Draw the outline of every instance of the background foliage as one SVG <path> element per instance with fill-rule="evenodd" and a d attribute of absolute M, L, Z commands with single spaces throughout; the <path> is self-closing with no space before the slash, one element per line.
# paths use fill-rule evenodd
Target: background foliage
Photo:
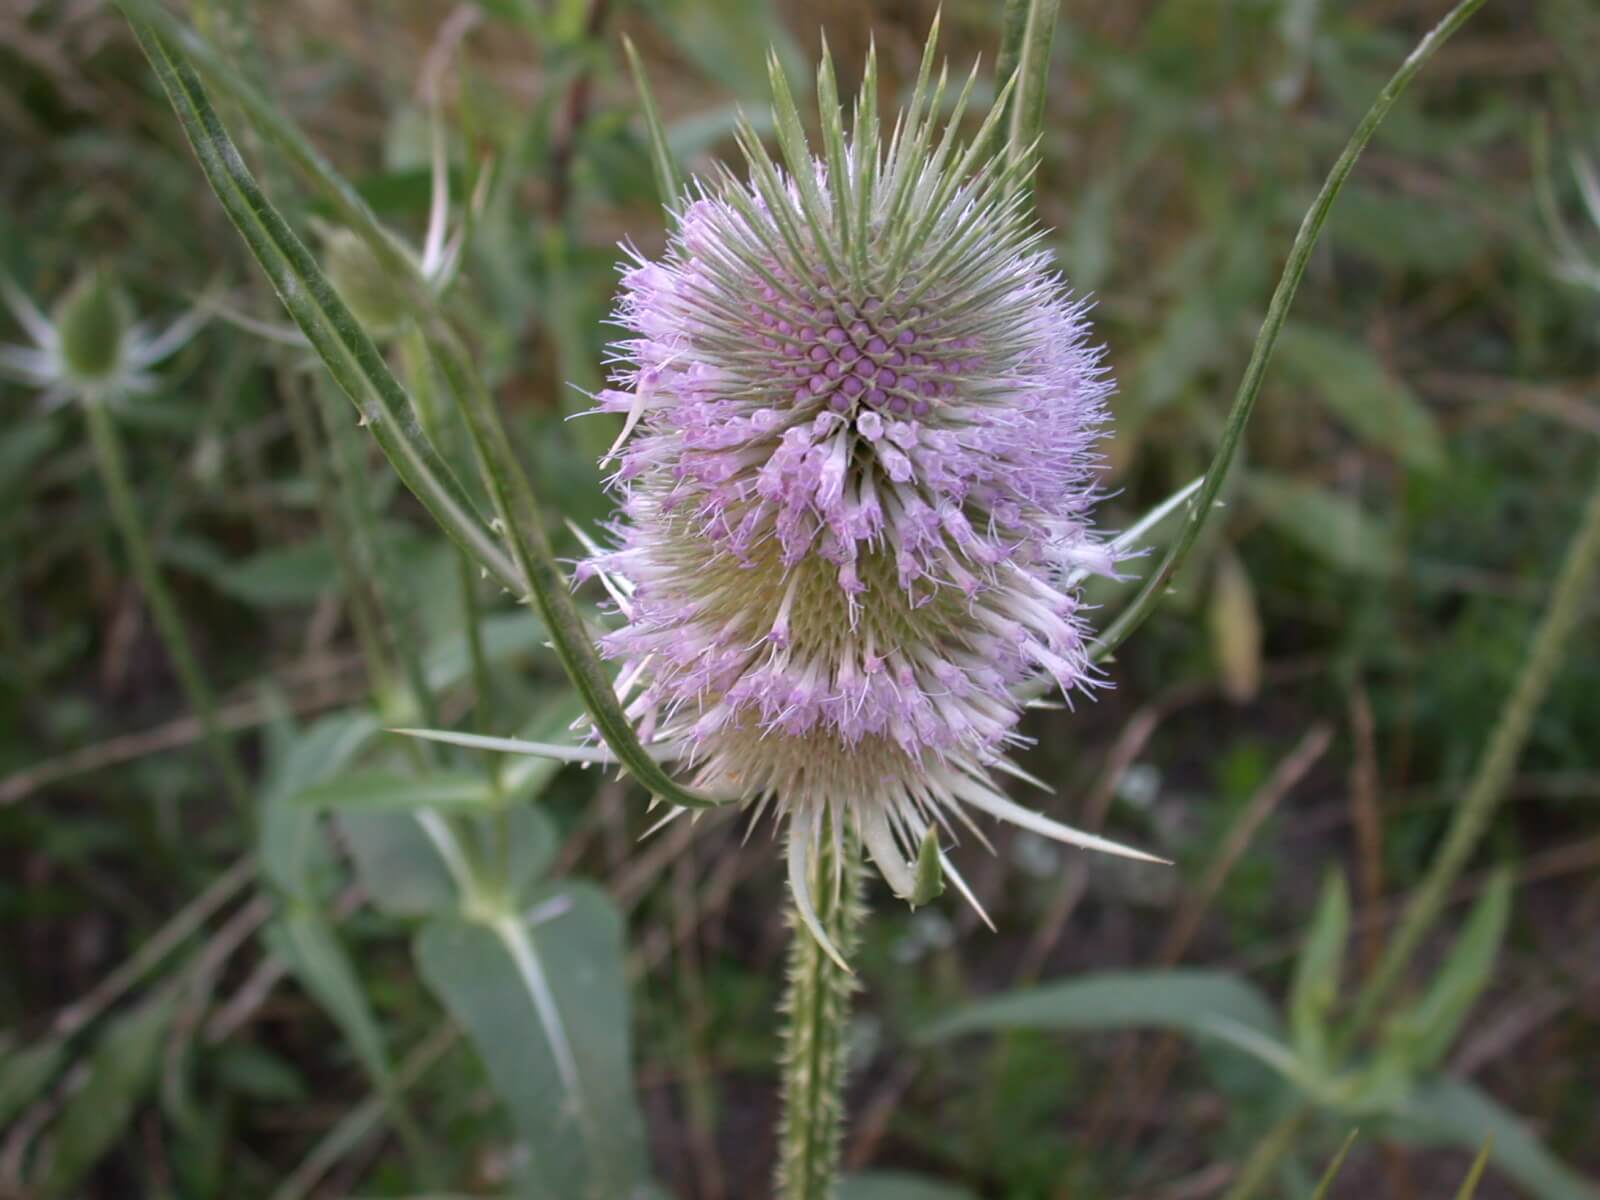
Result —
<path fill-rule="evenodd" d="M 591 771 L 400 745 L 382 726 L 428 722 L 555 739 L 579 711 L 534 619 L 468 575 L 299 346 L 206 188 L 123 18 L 101 3 L 15 1 L 0 10 L 0 267 L 46 308 L 90 265 L 114 269 L 141 314 L 160 322 L 199 302 L 214 318 L 160 373 L 160 389 L 115 407 L 137 506 L 249 784 L 233 807 L 129 561 L 78 407 L 43 411 L 21 385 L 0 392 L 0 927 L 0 1193 L 100 1196 L 530 1194 L 615 1196 L 651 1177 L 676 1196 L 760 1195 L 770 1167 L 782 877 L 764 831 L 720 813 L 655 834 L 636 790 Z M 1027 767 L 1055 787 L 1046 807 L 1174 857 L 1175 871 L 1077 857 L 1010 829 L 958 853 L 1001 931 L 949 900 L 910 914 L 874 885 L 851 1043 L 853 1197 L 1217 1194 L 1286 1103 L 1274 1072 L 1193 1014 L 1224 1014 L 1313 1058 L 1342 988 L 1361 977 L 1427 862 L 1512 683 L 1598 460 L 1600 299 L 1554 279 L 1534 184 L 1576 214 L 1572 180 L 1538 148 L 1599 147 L 1600 12 L 1580 0 L 1491 3 L 1423 74 L 1380 132 L 1338 204 L 1280 347 L 1226 506 L 1161 612 L 1121 652 L 1099 703 L 1033 715 Z M 443 117 L 455 214 L 490 169 L 451 307 L 545 500 L 584 530 L 605 518 L 594 460 L 616 434 L 604 417 L 567 422 L 602 378 L 617 241 L 661 246 L 649 145 L 617 34 L 638 43 L 675 151 L 691 168 L 726 150 L 737 106 L 763 114 L 767 43 L 804 79 L 820 25 L 847 73 L 875 36 L 890 95 L 913 73 L 932 5 L 537 2 L 253 5 L 219 0 L 181 10 L 234 72 L 273 98 L 400 237 L 424 243 L 434 102 Z M 1323 173 L 1384 78 L 1444 6 L 1395 0 L 1065 0 L 1048 96 L 1037 204 L 1068 279 L 1090 293 L 1119 384 L 1107 523 L 1122 525 L 1204 468 L 1287 245 Z M 1364 1126 L 1333 1193 L 1453 1193 L 1479 1142 L 1396 1118 L 1397 1097 L 1496 1135 L 1499 1158 L 1478 1193 L 1578 1196 L 1600 1170 L 1594 1139 L 1600 947 L 1600 661 L 1592 601 L 1485 847 L 1396 1010 L 1407 1070 L 1366 1076 L 1299 1130 L 1280 1185 L 1306 1195 L 1354 1123 Z M 341 216 L 233 95 L 220 106 L 274 202 L 331 265 Z M 947 3 L 945 45 L 957 66 L 998 44 L 1000 5 Z M 420 399 L 445 390 L 414 341 L 395 334 L 384 348 Z M 1045 979 L 1031 1017 L 981 1000 Z M 467 446 L 442 400 L 431 436 L 450 458 Z"/>

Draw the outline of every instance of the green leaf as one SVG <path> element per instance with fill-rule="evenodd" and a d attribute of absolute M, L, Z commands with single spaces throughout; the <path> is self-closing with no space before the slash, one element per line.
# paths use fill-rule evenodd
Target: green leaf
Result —
<path fill-rule="evenodd" d="M 376 346 L 333 289 L 307 248 L 266 198 L 220 120 L 186 55 L 169 37 L 181 37 L 189 54 L 204 44 L 157 5 L 144 0 L 118 0 L 181 123 L 209 184 L 289 312 L 343 391 L 349 395 L 399 475 L 449 535 L 508 587 L 518 587 L 518 575 L 498 541 L 448 468 L 415 429 L 408 394 L 390 372 Z M 302 148 L 301 164 L 345 199 L 351 220 L 364 213 L 365 225 L 355 226 L 372 244 L 405 261 L 364 203 L 259 96 L 254 104 L 243 104 L 256 123 L 289 147 Z M 211 77 L 227 77 L 228 70 L 212 64 Z M 241 84 L 230 89 L 242 103 Z"/>
<path fill-rule="evenodd" d="M 1495 1166 L 1539 1200 L 1600 1200 L 1600 1191 L 1559 1160 L 1527 1128 L 1519 1117 L 1470 1083 L 1452 1079 L 1438 1079 L 1422 1085 L 1409 1098 L 1400 1114 L 1402 1123 L 1396 1134 L 1406 1141 L 1426 1145 L 1453 1145 L 1477 1152 L 1492 1138 L 1491 1159 Z"/>
<path fill-rule="evenodd" d="M 660 201 L 664 209 L 674 209 L 682 190 L 682 182 L 676 159 L 670 145 L 642 62 L 631 38 L 624 34 L 622 41 L 645 121 L 652 169 Z"/>
<path fill-rule="evenodd" d="M 640 11 L 649 15 L 682 54 L 711 79 L 744 99 L 761 98 L 766 81 L 765 58 L 770 49 L 792 74 L 801 75 L 804 58 L 770 0 L 657 0 Z"/>
<path fill-rule="evenodd" d="M 434 840 L 425 833 L 419 822 L 399 811 L 345 807 L 335 810 L 335 819 L 360 881 L 378 909 L 391 916 L 410 917 L 432 915 L 452 908 L 459 900 L 457 888 Z M 556 851 L 557 836 L 553 823 L 543 811 L 530 805 L 562 764 L 526 758 L 504 766 L 501 772 L 506 794 L 497 802 L 511 807 L 503 823 L 489 812 L 465 819 L 465 827 L 476 826 L 482 843 L 491 844 L 503 838 L 511 894 L 519 903 L 547 868 Z"/>
<path fill-rule="evenodd" d="M 1472 1200 L 1487 1168 L 1493 1150 L 1493 1139 L 1492 1134 L 1484 1143 L 1474 1160 L 1456 1195 L 1456 1200 Z"/>
<path fill-rule="evenodd" d="M 212 577 L 214 583 L 230 596 L 257 607 L 270 607 L 309 603 L 336 589 L 338 584 L 336 559 L 326 540 L 318 538 L 300 544 L 271 549 L 241 562 L 230 564 Z"/>
<path fill-rule="evenodd" d="M 325 849 L 325 842 L 316 828 L 316 812 L 291 802 L 296 794 L 320 783 L 342 769 L 381 728 L 376 718 L 367 711 L 326 715 L 295 736 L 286 749 L 272 762 L 260 792 L 260 824 L 258 838 L 263 874 L 279 889 L 294 896 L 308 893 L 308 878 L 315 854 Z"/>
<path fill-rule="evenodd" d="M 1322 1068 L 1330 1067 L 1328 1049 L 1328 1022 L 1339 993 L 1344 952 L 1349 933 L 1350 909 L 1347 886 L 1341 872 L 1332 869 L 1326 876 L 1318 906 L 1299 956 L 1288 1001 L 1288 1012 L 1293 1046 L 1303 1060 Z"/>
<path fill-rule="evenodd" d="M 1095 661 L 1105 660 L 1152 613 L 1193 547 L 1205 521 L 1209 519 L 1251 415 L 1281 331 L 1321 231 L 1340 192 L 1369 140 L 1393 107 L 1395 101 L 1432 55 L 1480 8 L 1484 0 L 1462 0 L 1417 45 L 1396 70 L 1362 118 L 1329 173 L 1297 233 L 1224 426 L 1222 437 L 1195 503 L 1181 533 L 1142 586 L 1134 599 L 1100 635 L 1095 650 Z"/>
<path fill-rule="evenodd" d="M 930 823 L 919 846 L 915 867 L 915 883 L 909 901 L 913 907 L 924 906 L 944 893 L 945 889 L 939 840 L 939 830 L 936 824 Z"/>
<path fill-rule="evenodd" d="M 332 1018 L 377 1091 L 389 1107 L 390 1114 L 415 1163 L 421 1168 L 434 1160 L 422 1134 L 394 1086 L 394 1075 L 384 1039 L 358 974 L 340 938 L 324 915 L 307 903 L 295 903 L 266 929 L 266 939 L 277 954 L 290 964 L 300 982 Z"/>
<path fill-rule="evenodd" d="M 91 1058 L 88 1082 L 70 1097 L 54 1129 L 54 1154 L 45 1177 L 45 1195 L 62 1196 L 74 1193 L 85 1175 L 118 1140 L 154 1081 L 161 1045 L 172 1015 L 174 993 L 166 988 L 111 1024 L 96 1046 Z"/>
<path fill-rule="evenodd" d="M 1438 1065 L 1448 1051 L 1477 998 L 1493 976 L 1493 967 L 1508 924 L 1512 904 L 1513 880 L 1510 871 L 1502 869 L 1496 872 L 1474 906 L 1465 928 L 1422 999 L 1416 1005 L 1394 1018 L 1385 1031 L 1382 1053 L 1398 1053 L 1411 1069 L 1426 1071 Z"/>
<path fill-rule="evenodd" d="M 375 769 L 361 769 L 298 791 L 291 800 L 298 806 L 319 810 L 407 811 L 422 809 L 481 811 L 493 808 L 498 802 L 494 789 L 482 772 L 442 770 L 419 776 Z"/>
<path fill-rule="evenodd" d="M 1059 0 L 1007 0 L 1003 21 L 1000 55 L 997 60 L 996 83 L 1002 86 L 1015 72 L 1016 80 L 1007 107 L 1005 146 L 1008 164 L 1016 165 L 1035 153 L 1034 146 L 1043 129 L 1052 47 L 1059 16 Z"/>
<path fill-rule="evenodd" d="M 395 917 L 427 916 L 451 908 L 459 901 L 454 883 L 435 846 L 413 818 L 400 813 L 346 810 L 334 814 L 334 822 L 349 853 L 357 878 L 379 911 Z"/>
<path fill-rule="evenodd" d="M 633 1090 L 627 996 L 623 972 L 621 917 L 608 897 L 588 884 L 563 883 L 536 896 L 531 918 L 512 911 L 484 912 L 479 919 L 441 916 L 425 926 L 416 941 L 416 956 L 423 978 L 471 1039 L 490 1078 L 532 1155 L 527 1181 L 532 1195 L 558 1200 L 606 1200 L 630 1194 L 646 1177 L 642 1122 Z"/>
<path fill-rule="evenodd" d="M 1268 1037 L 1278 1034 L 1278 1021 L 1270 1003 L 1261 991 L 1232 973 L 1182 968 L 1097 973 L 1068 981 L 1008 993 L 980 1001 L 939 1020 L 918 1035 L 918 1042 L 933 1042 L 968 1033 L 1015 1029 L 1094 1031 L 1143 1028 L 1156 1028 L 1194 1035 L 1217 1035 L 1230 1024 Z"/>
<path fill-rule="evenodd" d="M 1233 703 L 1244 704 L 1253 700 L 1259 692 L 1262 672 L 1262 625 L 1259 607 L 1248 570 L 1237 554 L 1225 547 L 1219 554 L 1212 579 L 1208 617 L 1213 655 L 1222 692 Z"/>
<path fill-rule="evenodd" d="M 839 1182 L 834 1200 L 973 1200 L 973 1193 L 966 1188 L 937 1181 L 920 1175 L 899 1171 L 868 1171 L 846 1175 Z"/>
<path fill-rule="evenodd" d="M 1248 492 L 1262 518 L 1313 554 L 1344 570 L 1367 575 L 1386 575 L 1394 570 L 1399 560 L 1399 551 L 1388 529 L 1352 501 L 1315 484 L 1257 471 L 1248 478 Z"/>
<path fill-rule="evenodd" d="M 549 545 L 540 509 L 492 403 L 457 340 L 443 326 L 432 328 L 429 344 L 470 427 L 486 480 L 516 557 L 510 557 L 442 460 L 414 426 L 410 397 L 389 370 L 379 350 L 336 293 L 303 243 L 262 193 L 187 60 L 157 28 L 173 30 L 174 19 L 148 0 L 118 0 L 182 125 L 209 184 L 289 312 L 340 387 L 349 395 L 395 470 L 448 535 L 495 578 L 537 607 L 564 668 L 583 697 L 599 731 L 635 778 L 655 796 L 682 806 L 703 807 L 718 802 L 677 785 L 644 750 L 617 699 Z M 379 229 L 371 241 L 388 245 Z"/>
<path fill-rule="evenodd" d="M 485 659 L 490 665 L 525 660 L 545 651 L 549 636 L 535 614 L 525 609 L 514 612 L 489 614 L 480 618 L 479 628 Z M 425 678 L 430 690 L 443 691 L 469 678 L 472 670 L 471 649 L 467 633 L 458 623 L 428 647 L 423 658 Z"/>
<path fill-rule="evenodd" d="M 19 425 L 0 436 L 0 497 L 10 497 L 14 490 L 19 491 L 33 478 L 29 471 L 31 465 L 51 450 L 59 439 L 60 422 L 40 420 Z"/>
<path fill-rule="evenodd" d="M 391 1074 L 383 1037 L 357 973 L 337 935 L 321 913 L 305 904 L 294 904 L 268 927 L 267 940 L 277 954 L 290 964 L 300 982 L 332 1018 L 367 1072 L 382 1086 Z"/>
<path fill-rule="evenodd" d="M 219 1047 L 208 1063 L 221 1084 L 229 1090 L 257 1099 L 277 1103 L 291 1103 L 306 1100 L 308 1093 L 304 1078 L 290 1062 L 260 1045 L 234 1040 Z"/>
<path fill-rule="evenodd" d="M 1374 448 L 1392 455 L 1408 465 L 1430 472 L 1445 466 L 1444 442 L 1433 415 L 1404 383 L 1388 371 L 1366 345 L 1338 333 L 1292 321 L 1281 332 L 1280 352 L 1284 373 L 1298 385 L 1314 392 L 1337 418 Z"/>
<path fill-rule="evenodd" d="M 1492 225 L 1474 217 L 1465 203 L 1458 204 L 1443 196 L 1410 195 L 1366 185 L 1353 185 L 1347 192 L 1331 222 L 1327 235 L 1342 253 L 1353 253 L 1380 267 L 1388 274 L 1407 269 L 1434 276 L 1458 277 L 1489 250 Z"/>
<path fill-rule="evenodd" d="M 0 1062 L 0 1128 L 8 1127 L 13 1119 L 47 1087 L 56 1076 L 66 1058 L 66 1042 L 60 1038 L 47 1038 L 21 1049 L 8 1048 Z"/>
<path fill-rule="evenodd" d="M 185 74 L 197 69 L 208 81 L 231 99 L 265 141 L 275 146 L 320 193 L 338 217 L 338 224 L 354 229 L 397 278 L 405 280 L 414 299 L 427 299 L 413 261 L 383 225 L 357 189 L 333 168 L 316 147 L 273 102 L 254 88 L 247 73 L 238 69 L 238 63 L 168 11 L 156 0 L 117 0 L 147 55 L 156 47 L 169 62 L 181 62 Z M 192 113 L 206 116 L 210 105 L 200 92 L 201 102 Z M 152 60 L 158 77 L 173 98 L 161 65 Z M 225 141 L 227 136 L 214 112 L 208 113 Z M 182 121 L 190 112 L 174 100 L 174 107 Z"/>

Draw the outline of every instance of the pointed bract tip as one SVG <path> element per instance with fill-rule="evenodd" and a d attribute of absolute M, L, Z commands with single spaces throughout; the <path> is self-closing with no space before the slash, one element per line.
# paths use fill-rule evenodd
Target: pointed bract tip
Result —
<path fill-rule="evenodd" d="M 795 913 L 809 934 L 834 963 L 846 974 L 852 976 L 856 973 L 832 942 L 817 916 L 810 892 L 809 872 L 811 867 L 810 838 L 805 830 L 797 829 L 795 823 L 791 822 L 788 832 L 787 861 L 791 894 Z"/>
<path fill-rule="evenodd" d="M 908 901 L 913 908 L 929 903 L 945 891 L 942 867 L 943 857 L 940 849 L 937 825 L 930 824 L 925 831 L 919 846 L 915 868 L 914 887 Z"/>

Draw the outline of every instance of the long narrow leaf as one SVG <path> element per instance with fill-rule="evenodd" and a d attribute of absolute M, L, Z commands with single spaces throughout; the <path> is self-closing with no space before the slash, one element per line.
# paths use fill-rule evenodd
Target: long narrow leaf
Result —
<path fill-rule="evenodd" d="M 155 0 L 117 0 L 137 33 L 141 23 L 160 38 L 207 82 L 232 100 L 266 139 L 282 151 L 339 215 L 340 221 L 359 234 L 390 271 L 412 284 L 411 290 L 418 295 L 426 294 L 414 264 L 385 228 L 361 194 L 331 166 L 316 147 L 273 102 L 254 88 L 244 73 L 193 28 L 185 24 Z"/>
<path fill-rule="evenodd" d="M 449 536 L 501 583 L 535 604 L 559 655 L 602 735 L 628 770 L 656 796 L 678 805 L 702 807 L 713 802 L 673 783 L 640 744 L 619 704 L 544 534 L 542 516 L 501 427 L 476 378 L 453 350 L 440 361 L 458 398 L 473 398 L 473 435 L 492 470 L 488 481 L 513 541 L 515 560 L 509 557 L 433 448 L 417 434 L 409 417 L 410 400 L 366 332 L 341 301 L 302 242 L 264 196 L 223 125 L 192 66 L 136 10 L 140 0 L 131 0 L 122 7 L 176 112 L 210 185 L 293 317 L 337 381 L 355 403 L 392 465 Z"/>
<path fill-rule="evenodd" d="M 1421 40 L 1379 93 L 1336 161 L 1298 231 L 1223 430 L 1222 439 L 1180 534 L 1132 602 L 1101 635 L 1095 653 L 1097 660 L 1109 655 L 1150 616 L 1194 545 L 1215 504 L 1258 397 L 1274 347 L 1323 226 L 1338 195 L 1366 145 L 1408 84 L 1433 54 L 1474 14 L 1484 0 L 1462 0 Z"/>
<path fill-rule="evenodd" d="M 1346 1137 L 1335 1156 L 1327 1166 L 1311 1200 L 1325 1200 L 1359 1134 L 1358 1129 L 1352 1129 Z"/>
<path fill-rule="evenodd" d="M 623 765 L 653 796 L 682 807 L 708 807 L 725 801 L 693 792 L 675 783 L 643 747 L 619 702 L 611 681 L 594 650 L 567 581 L 554 560 L 539 507 L 494 406 L 449 330 L 437 329 L 430 340 L 438 365 L 466 420 L 498 518 L 508 534 L 526 599 L 534 605 L 550 634 L 553 647 L 601 735 Z"/>
<path fill-rule="evenodd" d="M 1005 993 L 981 1000 L 934 1022 L 915 1036 L 918 1043 L 934 1042 L 969 1033 L 1014 1029 L 1096 1031 L 1153 1027 L 1194 1035 L 1216 1035 L 1220 1021 L 1275 1038 L 1279 1030 L 1277 1017 L 1264 995 L 1253 985 L 1231 973 L 1181 968 L 1099 973 L 1063 982 Z"/>
<path fill-rule="evenodd" d="M 660 200 L 664 208 L 670 209 L 675 206 L 682 191 L 682 181 L 675 157 L 669 143 L 643 64 L 631 38 L 624 35 L 622 41 L 643 114 L 651 152 L 651 164 Z"/>
<path fill-rule="evenodd" d="M 536 910 L 553 914 L 543 921 L 510 911 L 434 918 L 419 932 L 414 949 L 422 977 L 470 1038 L 491 1081 L 531 1154 L 520 1194 L 545 1200 L 604 1200 L 636 1196 L 645 1172 L 643 1128 L 634 1091 L 629 1048 L 628 999 L 623 971 L 622 919 L 613 902 L 592 885 L 565 883 L 527 900 Z"/>
<path fill-rule="evenodd" d="M 341 388 L 349 395 L 399 475 L 447 533 L 505 586 L 517 587 L 517 571 L 461 487 L 431 447 L 412 431 L 407 395 L 368 336 L 323 275 L 313 256 L 265 197 L 222 124 L 194 70 L 174 47 L 135 12 L 136 0 L 122 8 L 179 119 L 208 182 L 298 326 L 307 337 Z"/>
<path fill-rule="evenodd" d="M 997 81 L 1003 83 L 1015 73 L 1015 81 L 1008 107 L 1005 138 L 1006 159 L 1009 166 L 1016 167 L 1032 154 L 1042 131 L 1053 41 L 1059 17 L 1059 0 L 1009 0 L 1006 6 Z M 1018 176 L 1019 182 L 1028 176 Z"/>
<path fill-rule="evenodd" d="M 1472 1084 L 1455 1079 L 1441 1078 L 1421 1084 L 1405 1103 L 1398 1135 L 1406 1143 L 1452 1145 L 1477 1152 L 1491 1139 L 1490 1157 L 1493 1164 L 1538 1200 L 1600 1200 L 1600 1191 L 1561 1161 L 1529 1130 L 1519 1117 Z"/>

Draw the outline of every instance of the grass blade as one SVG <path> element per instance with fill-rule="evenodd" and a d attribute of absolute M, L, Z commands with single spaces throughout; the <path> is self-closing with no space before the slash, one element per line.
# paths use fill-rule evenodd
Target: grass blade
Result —
<path fill-rule="evenodd" d="M 448 535 L 503 585 L 535 605 L 567 670 L 603 736 L 625 766 L 653 795 L 678 805 L 703 807 L 714 802 L 676 785 L 643 748 L 621 708 L 548 543 L 537 503 L 489 400 L 461 354 L 447 346 L 440 360 L 448 381 L 469 418 L 490 489 L 512 541 L 516 558 L 509 557 L 445 464 L 412 426 L 410 397 L 389 370 L 376 346 L 325 278 L 312 255 L 262 193 L 211 104 L 196 73 L 179 52 L 134 11 L 139 0 L 132 0 L 122 8 L 179 118 L 209 183 L 294 319 L 343 390 L 351 396 L 393 467 Z"/>
<path fill-rule="evenodd" d="M 343 390 L 351 397 L 398 474 L 448 534 L 505 586 L 516 587 L 517 570 L 446 465 L 411 429 L 409 397 L 385 365 L 382 355 L 325 278 L 312 255 L 263 194 L 211 104 L 195 71 L 167 40 L 135 12 L 137 0 L 122 8 L 174 109 L 210 185 L 297 324 Z"/>
<path fill-rule="evenodd" d="M 631 38 L 625 35 L 622 39 L 624 50 L 639 99 L 650 145 L 652 170 L 662 205 L 669 210 L 674 208 L 682 191 L 683 183 L 641 59 Z"/>
<path fill-rule="evenodd" d="M 1335 1156 L 1330 1162 L 1321 1178 L 1314 1194 L 1312 1200 L 1326 1200 L 1330 1193 L 1332 1186 L 1359 1134 L 1359 1129 L 1352 1129 L 1346 1137 Z"/>
<path fill-rule="evenodd" d="M 441 371 L 466 420 L 484 478 L 499 519 L 510 540 L 524 598 L 535 607 L 551 637 L 552 646 L 600 733 L 626 770 L 655 797 L 683 807 L 708 807 L 725 801 L 697 794 L 675 783 L 643 747 L 618 700 L 610 678 L 596 654 L 567 581 L 554 559 L 542 514 L 493 403 L 450 332 L 439 328 L 429 340 Z"/>
<path fill-rule="evenodd" d="M 1034 154 L 1036 143 L 1041 136 L 1054 35 L 1059 17 L 1059 0 L 1009 0 L 1005 10 L 1000 57 L 997 64 L 996 81 L 1002 83 L 1015 76 L 1006 122 L 1005 147 L 1007 166 L 1014 168 Z M 1028 177 L 1026 172 L 1016 175 L 1019 187 Z"/>
<path fill-rule="evenodd" d="M 1225 424 L 1221 440 L 1196 499 L 1175 542 L 1135 598 L 1099 638 L 1094 658 L 1103 660 L 1149 617 L 1194 545 L 1215 504 L 1257 400 L 1272 353 L 1317 240 L 1338 195 L 1371 137 L 1422 65 L 1482 6 L 1483 0 L 1462 0 L 1422 39 L 1381 90 L 1336 161 L 1298 231 Z"/>

